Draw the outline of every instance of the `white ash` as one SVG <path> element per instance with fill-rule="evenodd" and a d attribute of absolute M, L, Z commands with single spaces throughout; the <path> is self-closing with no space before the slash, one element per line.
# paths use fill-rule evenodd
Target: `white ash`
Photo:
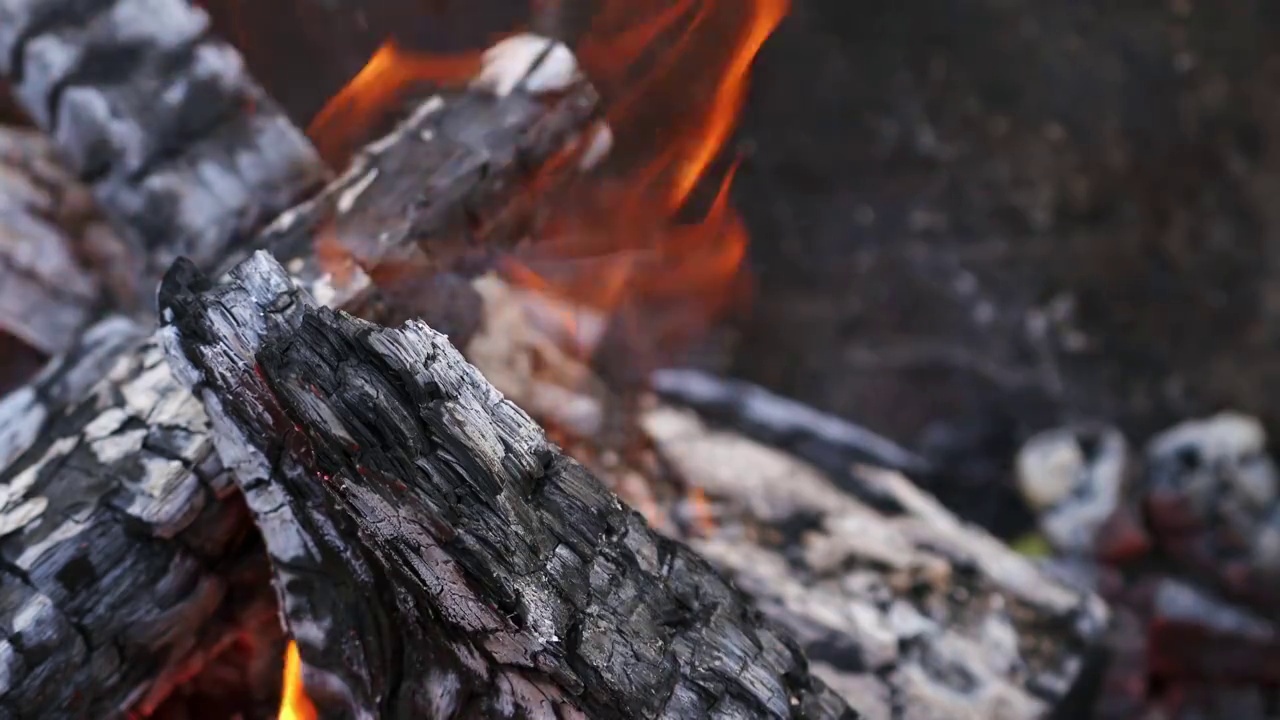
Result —
<path fill-rule="evenodd" d="M 1255 418 L 1236 413 L 1226 412 L 1204 419 L 1184 422 L 1154 438 L 1147 446 L 1147 459 L 1158 475 L 1175 467 L 1182 491 L 1202 509 L 1215 501 L 1224 485 L 1230 489 L 1234 497 L 1246 504 L 1248 512 L 1264 512 L 1273 504 L 1280 490 L 1280 474 L 1266 453 L 1267 437 L 1261 423 Z"/>
<path fill-rule="evenodd" d="M 39 401 L 33 388 L 28 386 L 20 389 L 0 399 L 0 467 L 8 467 L 20 455 L 33 446 L 48 414 L 46 406 Z"/>
<path fill-rule="evenodd" d="M 373 168 L 353 184 L 342 191 L 337 199 L 336 206 L 338 214 L 345 214 L 349 212 L 364 192 L 372 185 L 379 175 L 379 168 Z"/>
<path fill-rule="evenodd" d="M 1128 465 L 1128 445 L 1122 434 L 1114 428 L 1104 427 L 1055 428 L 1032 437 L 1020 449 L 1016 462 L 1017 483 L 1022 495 L 1037 513 L 1040 530 L 1054 547 L 1069 553 L 1087 553 L 1092 550 L 1100 528 L 1114 512 L 1119 503 Z"/>
<path fill-rule="evenodd" d="M 506 97 L 518 88 L 535 95 L 566 90 L 581 77 L 577 60 L 570 49 L 563 43 L 537 34 L 522 33 L 500 41 L 484 53 L 482 71 L 472 82 L 473 87 L 489 91 L 499 97 Z"/>
<path fill-rule="evenodd" d="M 29 499 L 11 510 L 0 513 L 0 538 L 18 531 L 40 518 L 48 505 L 48 498 L 41 496 Z"/>
<path fill-rule="evenodd" d="M 605 121 L 595 123 L 589 131 L 585 141 L 584 147 L 579 158 L 578 165 L 579 170 L 584 172 L 595 168 L 607 157 L 612 150 L 614 143 L 614 135 L 610 125 Z"/>
<path fill-rule="evenodd" d="M 46 451 L 42 458 L 11 479 L 6 483 L 0 484 L 0 510 L 7 511 L 26 499 L 26 494 L 35 484 L 41 471 L 51 462 L 70 453 L 79 444 L 79 438 L 75 436 L 61 438 L 52 443 Z"/>

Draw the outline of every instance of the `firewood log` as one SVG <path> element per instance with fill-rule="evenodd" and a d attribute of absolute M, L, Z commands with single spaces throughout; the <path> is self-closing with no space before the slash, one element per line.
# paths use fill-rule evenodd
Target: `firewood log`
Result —
<path fill-rule="evenodd" d="M 903 476 L 885 469 L 918 465 L 907 452 L 866 431 L 742 383 L 721 381 L 690 371 L 658 371 L 652 384 L 668 402 L 646 397 L 635 404 L 643 444 L 621 461 L 589 458 L 608 402 L 580 356 L 564 353 L 556 339 L 564 316 L 574 316 L 580 328 L 591 324 L 589 312 L 486 276 L 475 281 L 482 317 L 463 352 L 506 397 L 559 430 L 572 449 L 620 494 L 650 509 L 656 528 L 692 547 L 748 594 L 763 613 L 795 637 L 818 675 L 872 720 L 944 718 L 960 720 L 1070 718 L 1086 716 L 1090 689 L 1101 673 L 1108 612 L 1098 598 L 1071 590 L 980 529 L 966 525 Z"/>
<path fill-rule="evenodd" d="M 392 330 L 317 306 L 270 256 L 261 252 L 234 269 L 225 283 L 215 286 L 188 262 L 169 271 L 160 293 L 168 353 L 176 375 L 202 399 L 209 413 L 219 454 L 234 472 L 266 541 L 286 622 L 299 646 L 308 693 L 326 717 L 514 718 L 518 717 L 853 718 L 857 715 L 810 673 L 800 651 L 697 555 L 653 531 L 588 472 L 548 442 L 539 426 L 501 395 L 441 336 L 419 321 Z"/>
<path fill-rule="evenodd" d="M 115 717 L 125 706 L 149 706 L 146 694 L 179 678 L 197 651 L 211 651 L 241 624 L 226 608 L 247 611 L 254 606 L 255 583 L 249 583 L 246 603 L 230 603 L 238 586 L 260 562 L 256 553 L 241 553 L 247 533 L 243 506 L 229 498 L 225 472 L 207 462 L 200 435 L 189 431 L 204 422 L 199 406 L 171 381 L 158 346 L 139 353 L 119 352 L 136 345 L 142 329 L 125 318 L 110 318 L 91 328 L 66 360 L 53 365 L 31 385 L 0 401 L 0 465 L 5 466 L 0 524 L 0 552 L 5 560 L 0 579 L 3 679 L 0 685 L 0 713 L 7 717 Z M 74 399 L 70 412 L 58 412 L 59 406 Z M 111 380 L 94 385 L 105 371 Z"/>
<path fill-rule="evenodd" d="M 123 243 L 102 218 L 87 189 L 64 169 L 46 138 L 36 130 L 0 127 L 0 332 L 6 332 L 47 356 L 66 351 L 108 296 L 115 308 L 130 311 L 129 302 L 139 294 L 133 278 L 121 266 Z"/>
<path fill-rule="evenodd" d="M 270 597 L 269 584 L 241 581 L 253 572 L 252 526 L 212 452 L 203 410 L 175 381 L 161 357 L 160 339 L 137 334 L 90 364 L 77 349 L 59 363 L 76 369 L 79 392 L 45 393 L 38 384 L 8 397 L 0 414 L 0 551 L 7 561 L 0 575 L 0 595 L 12 600 L 0 606 L 0 653 L 6 672 L 0 675 L 0 716 L 109 718 L 153 709 L 176 682 L 224 639 L 220 631 Z M 518 90 L 499 97 L 485 85 L 432 100 L 390 136 L 369 146 L 354 168 L 317 197 L 291 210 L 263 232 L 261 242 L 272 244 L 315 294 L 333 305 L 384 313 L 413 294 L 379 291 L 362 268 L 383 272 L 383 257 L 405 258 L 404 242 L 432 248 L 431 237 L 415 234 L 438 229 L 445 237 L 462 218 L 487 227 L 486 241 L 501 242 L 497 227 L 519 227 L 530 179 L 547 159 L 571 151 L 594 109 L 590 88 L 576 81 L 550 95 Z M 387 225 L 387 243 L 368 252 L 339 245 L 338 259 L 318 252 L 307 228 L 361 226 L 364 208 L 391 208 L 400 204 L 431 208 L 404 225 Z M 395 184 L 368 182 L 368 168 L 389 167 L 395 156 L 416 157 L 425 163 L 416 169 L 399 164 Z M 449 253 L 430 254 L 413 250 L 440 268 Z M 486 213 L 511 221 L 485 224 Z M 448 196 L 425 196 L 425 187 Z"/>
<path fill-rule="evenodd" d="M 0 0 L 0 76 L 8 76 L 14 96 L 38 126 L 50 134 L 72 172 L 92 186 L 95 197 L 131 246 L 128 257 L 143 293 L 151 295 L 155 281 L 179 254 L 209 265 L 220 260 L 229 249 L 252 238 L 256 229 L 321 185 L 326 171 L 310 143 L 247 73 L 237 51 L 210 35 L 207 13 L 183 0 Z"/>

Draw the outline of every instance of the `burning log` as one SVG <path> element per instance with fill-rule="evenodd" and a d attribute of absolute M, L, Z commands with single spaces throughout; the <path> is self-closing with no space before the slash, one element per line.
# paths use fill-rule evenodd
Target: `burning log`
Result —
<path fill-rule="evenodd" d="M 210 35 L 207 13 L 183 0 L 6 0 L 0 3 L 0 74 L 10 78 L 13 94 L 35 122 L 50 134 L 73 173 L 90 184 L 100 205 L 130 243 L 131 272 L 148 295 L 162 271 L 179 255 L 192 257 L 207 265 L 217 262 L 233 247 L 253 237 L 254 230 L 300 200 L 323 181 L 325 169 L 309 142 L 248 75 L 237 51 Z"/>
<path fill-rule="evenodd" d="M 285 213 L 263 233 L 256 246 L 269 248 L 280 258 L 306 258 L 316 253 L 320 261 L 299 270 L 308 281 L 340 286 L 353 269 L 363 271 L 377 284 L 381 298 L 368 300 L 370 313 L 376 306 L 409 318 L 420 310 L 425 287 L 477 257 L 508 249 L 526 236 L 537 216 L 536 205 L 541 194 L 577 172 L 599 150 L 594 139 L 602 133 L 596 91 L 581 76 L 573 56 L 565 46 L 530 34 L 507 39 L 487 51 L 482 69 L 469 88 L 436 94 L 420 104 L 396 130 L 357 153 L 347 171 L 314 199 Z M 317 297 L 324 302 L 331 290 L 323 290 Z"/>
<path fill-rule="evenodd" d="M 232 484 L 209 457 L 199 431 L 204 421 L 198 404 L 171 381 L 157 345 L 132 353 L 119 351 L 136 347 L 141 328 L 117 317 L 93 326 L 68 360 L 52 365 L 38 381 L 0 401 L 0 462 L 4 496 L 0 517 L 0 551 L 7 560 L 0 580 L 3 675 L 0 706 L 9 717 L 44 717 L 53 707 L 75 717 L 115 717 L 126 707 L 150 708 L 207 653 L 215 653 L 256 616 L 273 611 L 270 601 L 260 602 L 261 556 L 249 548 L 245 508 L 227 496 Z M 57 411 L 73 398 L 69 412 Z M 105 371 L 108 382 L 94 384 Z"/>
<path fill-rule="evenodd" d="M 309 695 L 324 712 L 351 717 L 429 717 L 616 716 L 856 718 L 809 670 L 799 650 L 752 609 L 747 601 L 686 547 L 657 535 L 584 469 L 547 442 L 540 428 L 484 380 L 445 339 L 420 322 L 390 330 L 315 306 L 268 255 L 258 254 L 235 269 L 226 284 L 214 288 L 188 264 L 172 270 L 161 289 L 171 363 L 209 409 L 220 455 L 229 462 L 264 533 L 287 623 L 299 645 Z"/>
<path fill-rule="evenodd" d="M 19 717 L 35 717 L 50 706 L 91 717 L 115 717 L 126 709 L 146 714 L 168 694 L 173 685 L 228 642 L 228 631 L 247 626 L 271 597 L 265 577 L 255 575 L 262 556 L 243 505 L 213 453 L 202 408 L 172 379 L 157 338 L 120 330 L 129 324 L 114 319 L 89 332 L 85 341 L 108 333 L 120 342 L 92 344 L 94 352 L 74 348 L 46 377 L 73 377 L 75 388 L 62 381 L 55 393 L 41 381 L 6 398 L 0 412 L 0 551 L 8 561 L 0 579 L 0 594 L 13 600 L 0 608 L 0 654 L 7 670 L 0 688 L 0 708 Z M 352 169 L 321 195 L 286 214 L 263 234 L 306 277 L 312 290 L 334 305 L 386 313 L 410 295 L 379 291 L 357 263 L 379 272 L 380 259 L 406 253 L 397 243 L 415 242 L 435 248 L 419 231 L 455 229 L 457 221 L 502 217 L 515 221 L 528 206 L 524 195 L 541 162 L 575 148 L 576 122 L 594 111 L 590 88 L 577 81 L 544 99 L 519 89 L 499 97 L 486 85 L 433 101 L 390 136 L 371 145 Z M 331 253 L 308 242 L 307 227 L 357 227 L 374 217 L 365 208 L 381 209 L 387 219 L 404 217 L 390 208 L 421 207 L 404 225 L 386 225 L 389 239 L 380 250 Z M 389 167 L 398 152 L 424 162 L 416 169 L 397 164 L 396 183 L 368 182 L 368 169 Z M 448 196 L 420 201 L 424 185 Z M 494 222 L 485 239 L 497 240 L 500 223 Z M 336 265 L 348 276 L 339 281 L 331 271 Z M 430 258 L 443 268 L 444 252 Z"/>

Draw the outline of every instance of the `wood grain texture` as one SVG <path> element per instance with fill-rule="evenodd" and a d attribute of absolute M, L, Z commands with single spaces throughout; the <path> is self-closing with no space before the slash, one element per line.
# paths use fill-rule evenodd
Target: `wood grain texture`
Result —
<path fill-rule="evenodd" d="M 602 453 L 597 439 L 604 430 L 609 396 L 578 355 L 565 351 L 561 317 L 572 316 L 589 328 L 589 314 L 537 294 L 513 288 L 491 275 L 474 282 L 483 299 L 482 318 L 464 353 L 503 394 L 563 437 L 567 448 L 646 514 L 662 532 L 691 546 L 749 595 L 764 614 L 793 634 L 820 677 L 872 720 L 946 718 L 958 720 L 1073 718 L 1085 716 L 1089 685 L 1101 669 L 1107 611 L 1096 597 L 1074 592 L 980 529 L 963 523 L 904 477 L 872 465 L 901 465 L 911 457 L 874 437 L 778 397 L 688 371 L 659 371 L 652 383 L 669 401 L 647 395 L 634 404 L 638 439 L 626 453 Z M 685 399 L 698 413 L 671 402 Z"/>
<path fill-rule="evenodd" d="M 1 0 L 0 5 L 0 74 L 9 77 L 13 94 L 38 126 L 50 134 L 72 172 L 92 186 L 95 196 L 142 264 L 135 270 L 143 292 L 149 297 L 161 272 L 178 256 L 188 256 L 208 266 L 219 261 L 230 249 L 251 239 L 256 229 L 321 185 L 326 171 L 309 142 L 251 78 L 234 48 L 209 35 L 206 13 L 184 0 Z"/>
<path fill-rule="evenodd" d="M 7 683 L 0 688 L 0 708 L 16 717 L 51 717 L 39 711 L 66 701 L 67 717 L 111 717 L 152 707 L 165 697 L 173 680 L 203 662 L 225 640 L 221 630 L 271 600 L 269 586 L 248 557 L 252 524 L 213 455 L 203 409 L 176 385 L 166 364 L 156 362 L 161 341 L 117 318 L 118 343 L 96 344 L 93 354 L 73 348 L 50 377 L 66 375 L 76 383 L 43 380 L 8 397 L 0 416 L 0 487 L 4 493 L 3 511 L 12 523 L 0 529 L 0 551 L 35 568 L 15 575 L 0 574 L 0 594 L 16 598 L 11 614 L 0 618 L 6 633 L 0 656 L 11 658 Z M 468 90 L 437 112 L 417 113 L 389 137 L 371 145 L 359 162 L 376 163 L 427 140 L 422 123 L 462 123 L 464 115 L 473 133 L 463 141 L 442 130 L 433 146 L 416 151 L 424 165 L 400 168 L 396 186 L 364 186 L 362 203 L 375 203 L 383 192 L 422 206 L 421 183 L 448 175 L 454 203 L 486 197 L 468 210 L 515 217 L 529 209 L 526 182 L 539 172 L 537 163 L 572 147 L 585 90 L 544 99 L 517 92 L 496 101 L 481 90 Z M 332 304 L 375 313 L 413 312 L 407 301 L 422 299 L 408 290 L 382 292 L 359 266 L 317 251 L 313 230 L 340 216 L 359 223 L 361 202 L 341 200 L 362 177 L 359 163 L 320 195 L 287 213 L 262 235 L 309 282 L 308 288 Z M 394 257 L 406 242 L 432 248 L 431 238 L 415 234 L 425 224 L 400 233 L 360 258 L 372 271 L 383 267 L 379 251 Z M 103 668 L 99 649 L 126 649 L 128 664 Z M 462 158 L 466 173 L 441 167 Z M 436 213 L 453 218 L 448 203 L 439 202 Z M 512 204 L 503 206 L 497 194 L 505 186 Z M 69 642 L 66 627 L 75 627 L 81 642 Z M 19 634 L 16 611 L 26 607 Z M 29 601 L 49 611 L 33 615 Z M 334 277 L 335 264 L 344 268 L 342 281 Z M 39 665 L 22 654 L 29 645 Z M 81 605 L 96 597 L 92 612 Z M 25 636 L 49 639 L 34 645 Z M 78 578 L 68 567 L 87 571 Z"/>
<path fill-rule="evenodd" d="M 259 252 L 215 286 L 188 264 L 174 266 L 160 292 L 170 361 L 209 409 L 219 454 L 236 475 L 267 543 L 286 620 L 301 650 L 310 696 L 333 717 L 621 717 L 854 718 L 857 714 L 813 676 L 797 646 L 753 609 L 747 599 L 686 546 L 661 537 L 578 464 L 548 443 L 540 427 L 493 388 L 445 338 L 418 321 L 393 330 L 316 306 L 269 255 Z"/>

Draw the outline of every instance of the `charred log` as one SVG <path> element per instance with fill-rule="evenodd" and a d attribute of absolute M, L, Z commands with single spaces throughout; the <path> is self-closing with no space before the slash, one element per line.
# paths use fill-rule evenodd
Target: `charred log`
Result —
<path fill-rule="evenodd" d="M 122 262 L 123 244 L 101 216 L 88 190 L 65 170 L 44 136 L 36 131 L 0 127 L 0 329 L 47 355 L 65 352 L 100 307 L 109 304 L 126 312 L 139 293 Z"/>
<path fill-rule="evenodd" d="M 160 273 L 180 254 L 209 265 L 220 260 L 229 249 L 252 238 L 257 228 L 303 198 L 322 181 L 325 170 L 309 142 L 249 76 L 237 51 L 209 35 L 209 21 L 204 11 L 183 0 L 5 0 L 0 3 L 0 74 L 10 78 L 13 94 L 36 123 L 51 135 L 72 172 L 90 184 L 102 207 L 130 243 L 139 285 L 148 295 Z"/>
<path fill-rule="evenodd" d="M 322 282 L 332 288 L 316 293 L 323 303 L 333 291 L 341 292 L 349 271 L 362 271 L 375 281 L 380 295 L 363 299 L 363 313 L 393 313 L 383 317 L 397 319 L 416 316 L 426 307 L 423 298 L 442 274 L 485 266 L 489 258 L 525 238 L 538 217 L 536 207 L 541 194 L 579 171 L 579 164 L 595 150 L 592 141 L 600 131 L 598 95 L 580 76 L 575 60 L 564 45 L 526 34 L 505 41 L 487 52 L 482 72 L 470 88 L 445 92 L 424 100 L 396 130 L 357 153 L 349 169 L 316 198 L 285 213 L 265 231 L 256 246 L 269 248 L 282 261 L 297 258 L 320 260 L 291 270 L 310 283 Z"/>
<path fill-rule="evenodd" d="M 197 433 L 204 420 L 198 404 L 170 379 L 157 345 L 121 356 L 120 347 L 136 347 L 142 332 L 126 319 L 108 319 L 88 331 L 70 359 L 53 365 L 32 385 L 0 401 L 0 475 L 4 492 L 0 507 L 0 634 L 4 670 L 0 706 L 6 717 L 115 717 L 126 707 L 150 708 L 200 653 L 215 651 L 255 615 L 273 609 L 255 588 L 262 581 L 260 556 L 248 548 L 244 505 L 227 498 L 232 486 L 216 464 L 209 464 Z M 105 371 L 111 380 L 89 387 Z M 64 413 L 60 409 L 72 397 L 79 401 Z"/>
<path fill-rule="evenodd" d="M 93 354 L 74 348 L 44 380 L 7 398 L 0 416 L 1 553 L 12 572 L 0 574 L 0 595 L 15 598 L 0 617 L 0 655 L 8 659 L 0 709 L 16 717 L 47 717 L 48 707 L 66 708 L 71 717 L 117 717 L 127 709 L 146 713 L 168 693 L 173 681 L 203 661 L 225 641 L 220 629 L 271 602 L 269 585 L 241 581 L 241 556 L 262 558 L 246 543 L 253 526 L 211 450 L 203 410 L 175 381 L 160 357 L 159 338 L 144 339 L 135 327 L 113 344 L 95 344 Z M 524 196 L 541 160 L 572 150 L 575 134 L 565 117 L 580 118 L 587 90 L 576 85 L 565 93 L 536 97 L 519 90 L 497 99 L 487 87 L 474 88 L 430 112 L 420 112 L 390 137 L 372 145 L 361 162 L 380 162 L 403 144 L 436 142 L 415 174 L 403 166 L 395 186 L 362 185 L 358 168 L 337 181 L 324 194 L 284 215 L 267 233 L 316 294 L 335 305 L 387 313 L 411 295 L 379 292 L 360 266 L 318 251 L 304 229 L 321 227 L 320 217 L 361 219 L 360 209 L 384 192 L 412 204 L 424 178 L 452 177 L 451 196 L 457 204 L 485 198 L 468 209 L 511 218 L 522 213 L 502 204 L 497 194 L 504 183 L 514 206 L 529 207 Z M 424 133 L 424 122 L 463 123 L 461 107 L 476 134 L 460 138 L 453 132 Z M 383 268 L 377 251 L 395 255 L 397 244 L 387 241 L 382 249 L 358 257 L 373 270 Z M 430 242 L 413 234 L 425 224 L 395 234 L 396 242 Z M 79 641 L 33 643 L 31 638 L 65 638 L 72 627 Z M 445 210 L 449 203 L 431 200 L 438 216 L 458 217 Z M 440 169 L 456 161 L 471 169 L 464 174 Z M 492 163 L 476 165 L 488 153 Z"/>
<path fill-rule="evenodd" d="M 335 717 L 515 717 L 548 716 L 633 717 L 856 717 L 840 699 L 812 676 L 798 648 L 753 610 L 747 600 L 686 547 L 656 534 L 590 474 L 547 442 L 540 427 L 487 383 L 447 340 L 418 321 L 390 330 L 314 305 L 276 262 L 261 252 L 232 271 L 227 283 L 214 287 L 189 264 L 172 269 L 160 291 L 171 361 L 178 376 L 191 385 L 209 410 L 220 454 L 235 472 L 267 543 L 287 624 L 300 646 L 310 697 Z"/>
<path fill-rule="evenodd" d="M 844 426 L 783 398 L 759 395 L 737 384 L 686 372 L 660 372 L 653 383 L 669 397 L 686 399 L 709 417 L 644 397 L 635 419 L 643 445 L 620 461 L 595 448 L 608 401 L 578 355 L 563 352 L 558 336 L 562 323 L 542 321 L 574 312 L 546 298 L 487 277 L 474 283 L 483 298 L 482 323 L 464 352 L 508 398 L 559 431 L 573 453 L 621 495 L 648 512 L 655 527 L 694 548 L 750 596 L 763 613 L 794 636 L 819 676 L 872 720 L 912 718 L 1032 719 L 1084 717 L 1090 684 L 1101 670 L 1107 613 L 1099 600 L 1063 585 L 978 528 L 963 523 L 901 475 L 870 466 L 895 463 L 898 454 L 880 451 L 881 443 L 845 440 Z"/>

